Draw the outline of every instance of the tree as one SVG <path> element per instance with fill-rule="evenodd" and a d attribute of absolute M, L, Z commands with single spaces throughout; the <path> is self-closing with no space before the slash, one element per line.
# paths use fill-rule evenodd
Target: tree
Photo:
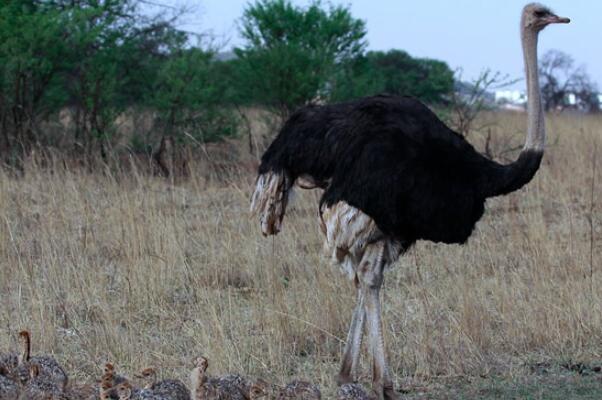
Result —
<path fill-rule="evenodd" d="M 423 101 L 429 103 L 440 103 L 444 101 L 446 96 L 452 93 L 454 85 L 453 73 L 446 63 L 438 60 L 414 58 L 404 51 L 395 49 L 387 52 L 375 51 L 369 52 L 355 61 L 348 69 L 342 71 L 335 83 L 333 96 L 338 100 L 342 100 L 380 93 L 386 93 L 400 95 L 411 95 L 419 98 Z"/>
<path fill-rule="evenodd" d="M 319 1 L 314 1 L 305 9 L 294 5 L 288 0 L 258 0 L 245 10 L 241 22 L 241 33 L 246 42 L 245 47 L 234 50 L 240 59 L 239 70 L 246 94 L 248 98 L 267 106 L 282 116 L 286 116 L 298 107 L 320 96 L 328 96 L 328 85 L 338 69 L 350 62 L 363 52 L 366 45 L 364 38 L 366 34 L 365 23 L 358 19 L 353 18 L 348 8 L 341 6 L 331 6 L 326 10 Z"/>
<path fill-rule="evenodd" d="M 127 103 L 128 96 L 136 97 L 133 82 L 144 73 L 143 65 L 151 56 L 151 52 L 136 51 L 151 26 L 136 18 L 137 11 L 133 0 L 60 0 L 50 1 L 32 0 L 26 1 L 14 0 L 3 3 L 0 7 L 0 127 L 4 141 L 2 148 L 10 155 L 14 150 L 23 151 L 33 144 L 48 145 L 54 141 L 40 127 L 40 123 L 51 115 L 66 107 L 74 110 L 74 134 L 73 141 L 89 151 L 97 144 L 106 145 L 109 141 L 115 116 L 123 110 Z"/>
<path fill-rule="evenodd" d="M 64 35 L 60 13 L 55 10 L 45 8 L 32 1 L 20 1 L 15 0 L 5 2 L 0 8 L 0 126 L 3 140 L 2 147 L 10 156 L 15 151 L 20 151 L 38 140 L 36 124 L 41 116 L 54 111 L 51 102 L 44 96 L 57 75 L 62 60 L 67 50 L 63 43 Z"/>
<path fill-rule="evenodd" d="M 583 66 L 579 67 L 574 67 L 574 59 L 569 55 L 563 52 L 556 50 L 550 50 L 543 55 L 539 65 L 540 79 L 544 109 L 547 111 L 558 109 L 562 110 L 568 105 L 567 101 L 569 95 L 574 95 L 577 102 L 576 106 L 581 109 L 587 111 L 595 111 L 599 109 L 599 104 L 597 100 L 597 88 L 590 78 Z"/>
<path fill-rule="evenodd" d="M 173 137 L 182 141 L 187 138 L 200 142 L 210 142 L 236 133 L 236 120 L 232 115 L 227 99 L 223 99 L 223 91 L 219 84 L 214 61 L 214 53 L 196 48 L 189 49 L 174 49 L 167 60 L 161 65 L 154 87 L 155 93 L 152 97 L 151 104 L 158 113 L 160 125 L 164 135 Z"/>
<path fill-rule="evenodd" d="M 34 144 L 44 146 L 59 144 L 59 138 L 79 153 L 89 155 L 98 152 L 104 159 L 118 140 L 117 118 L 135 107 L 145 108 L 153 107 L 159 118 L 158 125 L 172 135 L 181 134 L 183 129 L 197 140 L 214 140 L 218 135 L 231 134 L 235 128 L 234 119 L 223 117 L 228 111 L 220 112 L 215 108 L 221 105 L 218 85 L 209 70 L 213 64 L 210 53 L 198 48 L 190 48 L 190 35 L 177 30 L 173 25 L 180 13 L 168 16 L 161 12 L 153 15 L 140 11 L 138 0 L 9 0 L 0 4 L 0 127 L 1 133 L 0 150 L 4 151 L 4 160 L 16 158 Z M 65 110 L 69 111 L 70 123 L 61 130 L 44 129 L 47 120 Z"/>

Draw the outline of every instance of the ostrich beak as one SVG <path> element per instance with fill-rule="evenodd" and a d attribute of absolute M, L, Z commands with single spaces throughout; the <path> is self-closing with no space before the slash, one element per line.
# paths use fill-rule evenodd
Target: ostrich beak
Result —
<path fill-rule="evenodd" d="M 571 20 L 568 18 L 564 17 L 560 17 L 556 15 L 552 15 L 546 18 L 546 22 L 549 24 L 558 23 L 570 23 Z"/>

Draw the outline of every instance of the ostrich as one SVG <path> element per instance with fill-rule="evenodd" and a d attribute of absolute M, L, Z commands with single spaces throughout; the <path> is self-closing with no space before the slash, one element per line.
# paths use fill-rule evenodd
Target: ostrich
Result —
<path fill-rule="evenodd" d="M 66 388 L 68 381 L 68 375 L 58 362 L 52 357 L 47 355 L 31 356 L 31 335 L 29 331 L 24 330 L 19 333 L 19 339 L 21 343 L 21 352 L 18 358 L 18 365 L 17 374 L 22 384 L 26 384 L 32 376 L 32 371 L 35 371 L 35 375 L 38 380 L 44 380 L 55 383 L 62 391 Z M 37 365 L 35 369 L 30 368 L 33 365 Z"/>
<path fill-rule="evenodd" d="M 24 390 L 23 398 L 30 400 L 65 399 L 64 387 L 62 387 L 55 382 L 50 375 L 44 375 L 42 368 L 39 364 L 31 363 L 29 367 L 30 378 Z"/>
<path fill-rule="evenodd" d="M 183 382 L 175 379 L 166 379 L 161 381 L 157 381 L 157 374 L 155 368 L 149 367 L 151 368 L 146 368 L 136 375 L 137 378 L 142 378 L 145 382 L 145 386 L 139 391 L 148 393 L 147 398 L 155 400 L 190 400 L 191 398 L 189 390 Z"/>
<path fill-rule="evenodd" d="M 379 399 L 396 399 L 391 377 L 386 362 L 381 323 L 379 291 L 383 281 L 383 272 L 418 240 L 461 244 L 466 242 L 484 211 L 484 204 L 487 198 L 506 194 L 519 189 L 530 181 L 540 166 L 545 144 L 545 128 L 538 80 L 537 47 L 538 34 L 549 24 L 570 22 L 569 18 L 560 18 L 543 5 L 532 3 L 523 8 L 520 27 L 528 91 L 528 126 L 526 142 L 517 160 L 507 165 L 501 165 L 481 155 L 461 136 L 449 128 L 425 105 L 412 97 L 376 96 L 339 104 L 305 107 L 292 114 L 262 157 L 250 209 L 259 215 L 263 235 L 273 235 L 280 231 L 289 196 L 296 182 L 303 188 L 316 187 L 324 189 L 319 206 L 320 225 L 326 239 L 324 244 L 335 260 L 357 284 L 357 301 L 351 322 L 337 383 L 341 385 L 353 381 L 352 374 L 358 362 L 364 325 L 366 321 L 373 368 L 373 387 Z"/>

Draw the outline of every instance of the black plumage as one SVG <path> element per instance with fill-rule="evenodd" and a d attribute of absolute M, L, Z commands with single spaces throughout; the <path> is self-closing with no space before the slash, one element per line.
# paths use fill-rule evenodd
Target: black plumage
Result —
<path fill-rule="evenodd" d="M 329 206 L 342 200 L 363 211 L 373 219 L 382 232 L 401 242 L 406 248 L 419 239 L 448 243 L 462 243 L 466 241 L 483 212 L 486 198 L 507 193 L 519 188 L 531 180 L 539 166 L 543 153 L 531 150 L 523 151 L 517 161 L 508 165 L 501 165 L 485 157 L 461 136 L 449 128 L 427 107 L 415 98 L 382 95 L 340 104 L 304 107 L 292 115 L 262 157 L 259 173 L 274 172 L 287 174 L 290 183 L 300 176 L 309 176 L 325 190 L 320 203 Z"/>

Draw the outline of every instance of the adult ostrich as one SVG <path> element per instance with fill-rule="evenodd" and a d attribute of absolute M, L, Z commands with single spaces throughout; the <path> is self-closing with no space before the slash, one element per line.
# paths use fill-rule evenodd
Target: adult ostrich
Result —
<path fill-rule="evenodd" d="M 524 7 L 520 25 L 528 91 L 528 126 L 526 143 L 517 160 L 505 166 L 483 157 L 462 137 L 447 127 L 421 102 L 411 97 L 377 96 L 340 104 L 304 107 L 293 114 L 263 156 L 250 209 L 259 214 L 264 236 L 279 233 L 289 196 L 295 183 L 304 188 L 319 187 L 325 189 L 319 205 L 320 226 L 326 238 L 325 245 L 332 257 L 356 282 L 357 298 L 338 379 L 339 384 L 353 381 L 352 373 L 357 365 L 365 320 L 369 337 L 369 347 L 373 361 L 373 386 L 380 399 L 396 399 L 392 380 L 387 368 L 381 324 L 379 293 L 384 271 L 417 240 L 462 244 L 467 240 L 484 211 L 485 199 L 517 190 L 529 182 L 539 168 L 545 144 L 545 131 L 538 79 L 537 48 L 538 33 L 549 24 L 570 22 L 569 18 L 561 18 L 542 5 L 530 4 Z"/>

